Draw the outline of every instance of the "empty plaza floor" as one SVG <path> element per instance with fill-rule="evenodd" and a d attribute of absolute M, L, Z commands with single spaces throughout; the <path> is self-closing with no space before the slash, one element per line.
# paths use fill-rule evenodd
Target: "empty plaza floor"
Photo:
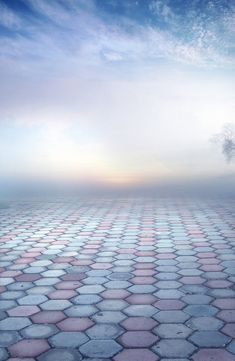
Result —
<path fill-rule="evenodd" d="M 235 361 L 235 251 L 235 200 L 223 199 L 204 200 L 200 199 L 116 198 L 105 198 L 68 200 L 11 202 L 0 210 L 0 248 L 1 256 L 0 293 L 0 360 L 23 361 L 77 361 L 81 360 L 100 361 L 104 360 L 125 361 Z"/>

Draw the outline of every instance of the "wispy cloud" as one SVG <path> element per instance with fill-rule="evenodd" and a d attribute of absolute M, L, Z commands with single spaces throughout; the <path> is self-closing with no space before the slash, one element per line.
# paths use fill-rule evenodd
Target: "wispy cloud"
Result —
<path fill-rule="evenodd" d="M 154 0 L 149 3 L 149 13 L 166 24 L 162 27 L 158 22 L 144 23 L 130 18 L 126 15 L 112 20 L 98 9 L 94 1 L 71 0 L 67 1 L 24 0 L 24 2 L 35 15 L 31 17 L 18 14 L 5 5 L 0 3 L 3 10 L 2 22 L 6 28 L 15 32 L 15 37 L 8 39 L 2 34 L 0 42 L 2 60 L 8 57 L 16 61 L 22 61 L 32 62 L 35 66 L 38 59 L 41 69 L 43 64 L 47 66 L 61 64 L 78 64 L 77 69 L 84 64 L 89 64 L 97 66 L 105 66 L 107 62 L 132 62 L 133 67 L 146 61 L 156 63 L 164 58 L 166 61 L 192 65 L 197 67 L 206 66 L 234 66 L 230 31 L 234 25 L 234 12 L 223 11 L 220 16 L 214 10 L 215 24 L 207 7 L 205 13 L 196 9 L 193 5 L 187 10 L 185 18 L 172 7 L 170 1 Z M 208 2 L 211 8 L 213 13 L 213 3 Z"/>

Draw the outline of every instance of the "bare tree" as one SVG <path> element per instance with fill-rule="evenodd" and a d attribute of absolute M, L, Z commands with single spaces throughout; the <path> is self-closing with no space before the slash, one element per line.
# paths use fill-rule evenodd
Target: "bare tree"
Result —
<path fill-rule="evenodd" d="M 213 142 L 220 144 L 223 153 L 227 161 L 230 162 L 235 159 L 235 124 L 233 123 L 226 123 L 223 127 L 221 132 L 215 135 L 212 139 Z"/>

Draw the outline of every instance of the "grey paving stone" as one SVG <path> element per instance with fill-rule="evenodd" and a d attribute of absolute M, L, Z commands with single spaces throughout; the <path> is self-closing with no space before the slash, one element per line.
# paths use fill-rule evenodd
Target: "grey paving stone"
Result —
<path fill-rule="evenodd" d="M 163 323 L 183 323 L 187 320 L 188 320 L 190 316 L 184 312 L 179 310 L 170 310 L 168 311 L 160 311 L 153 316 L 158 322 Z"/>
<path fill-rule="evenodd" d="M 91 305 L 77 305 L 67 308 L 64 312 L 65 314 L 70 317 L 87 317 L 92 315 L 95 314 L 98 310 L 97 308 Z"/>
<path fill-rule="evenodd" d="M 108 300 L 104 300 L 98 303 L 97 306 L 100 310 L 115 310 L 122 310 L 129 306 L 129 305 L 126 301 L 117 299 L 110 299 Z"/>
<path fill-rule="evenodd" d="M 59 332 L 54 336 L 49 339 L 49 342 L 52 346 L 60 348 L 77 348 L 87 342 L 90 339 L 82 332 Z"/>
<path fill-rule="evenodd" d="M 128 290 L 129 292 L 134 293 L 143 294 L 152 293 L 156 291 L 156 287 L 155 287 L 152 285 L 134 285 L 128 288 Z"/>
<path fill-rule="evenodd" d="M 81 354 L 77 351 L 76 350 L 60 349 L 52 349 L 50 350 L 38 357 L 38 360 L 41 361 L 80 361 L 83 359 Z"/>
<path fill-rule="evenodd" d="M 203 347 L 222 347 L 226 345 L 231 339 L 223 334 L 217 331 L 196 331 L 189 339 L 195 344 L 198 346 Z"/>
<path fill-rule="evenodd" d="M 47 338 L 58 332 L 58 329 L 53 325 L 36 324 L 30 325 L 32 326 L 27 327 L 21 331 L 21 335 L 25 338 L 31 338 L 36 339 Z"/>
<path fill-rule="evenodd" d="M 7 330 L 9 331 L 20 330 L 27 326 L 31 324 L 31 322 L 28 318 L 24 317 L 9 317 L 1 321 L 0 322 L 0 330 Z"/>
<path fill-rule="evenodd" d="M 50 300 L 41 304 L 40 307 L 44 310 L 64 310 L 72 305 L 70 301 L 66 300 Z"/>
<path fill-rule="evenodd" d="M 91 338 L 94 339 L 109 339 L 116 338 L 122 334 L 124 332 L 122 328 L 119 326 L 115 324 L 97 324 L 95 325 L 86 331 L 87 335 Z"/>
<path fill-rule="evenodd" d="M 4 361 L 9 359 L 9 356 L 6 349 L 2 348 L 0 348 L 0 361 Z"/>
<path fill-rule="evenodd" d="M 193 295 L 187 295 L 182 298 L 182 301 L 188 304 L 201 304 L 201 305 L 205 304 L 209 304 L 212 300 L 213 298 L 207 295 L 199 295 L 195 294 Z"/>
<path fill-rule="evenodd" d="M 227 350 L 232 353 L 235 354 L 235 340 L 234 340 L 228 345 Z"/>
<path fill-rule="evenodd" d="M 159 356 L 164 357 L 168 357 L 173 358 L 177 357 L 186 358 L 190 357 L 192 354 L 196 349 L 196 347 L 191 343 L 185 340 L 177 340 L 165 339 L 167 340 L 162 340 L 158 342 L 154 347 L 153 345 L 153 349 Z"/>
<path fill-rule="evenodd" d="M 1 330 L 0 333 L 0 347 L 6 347 L 11 345 L 15 343 L 20 340 L 21 337 L 20 336 L 18 332 L 14 331 L 5 331 Z"/>
<path fill-rule="evenodd" d="M 220 320 L 214 317 L 207 317 L 203 316 L 205 317 L 198 317 L 192 318 L 188 321 L 187 322 L 187 326 L 195 330 L 205 331 L 212 330 L 218 330 L 223 326 L 223 322 Z"/>
<path fill-rule="evenodd" d="M 212 306 L 206 305 L 191 305 L 184 308 L 184 312 L 185 312 L 191 315 L 192 316 L 198 317 L 203 316 L 212 316 L 216 314 L 219 310 L 216 308 Z"/>
<path fill-rule="evenodd" d="M 123 311 L 123 312 L 129 316 L 137 316 L 150 317 L 154 315 L 157 311 L 155 307 L 151 305 L 132 305 L 128 307 Z"/>
<path fill-rule="evenodd" d="M 18 302 L 21 305 L 38 305 L 48 300 L 48 298 L 46 296 L 42 295 L 37 295 L 31 294 L 33 295 L 28 295 L 19 299 Z"/>
<path fill-rule="evenodd" d="M 161 324 L 154 329 L 154 333 L 161 337 L 162 338 L 175 338 L 173 339 L 180 338 L 185 338 L 185 339 L 194 331 L 184 325 L 179 323 L 180 324 L 172 324 L 168 323 L 166 324 Z"/>
<path fill-rule="evenodd" d="M 112 340 L 91 340 L 84 345 L 80 347 L 80 352 L 86 356 L 91 357 L 106 358 L 114 356 L 116 354 L 121 351 L 122 347 L 116 342 Z"/>
<path fill-rule="evenodd" d="M 92 316 L 92 319 L 98 323 L 119 323 L 127 317 L 126 315 L 119 311 L 101 311 Z"/>
<path fill-rule="evenodd" d="M 102 301 L 102 299 L 99 295 L 87 294 L 83 294 L 85 295 L 80 295 L 75 297 L 69 300 L 71 301 L 75 304 L 86 305 L 91 305 L 96 304 L 101 301 Z"/>

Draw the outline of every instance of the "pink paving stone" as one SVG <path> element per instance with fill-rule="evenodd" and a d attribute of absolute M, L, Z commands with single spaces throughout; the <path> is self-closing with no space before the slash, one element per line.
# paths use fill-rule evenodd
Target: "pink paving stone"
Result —
<path fill-rule="evenodd" d="M 161 300 L 157 301 L 154 305 L 155 307 L 161 310 L 178 310 L 182 309 L 185 305 L 186 304 L 179 300 L 174 300 L 168 299 L 170 300 L 164 299 L 166 300 Z"/>
<path fill-rule="evenodd" d="M 141 251 L 137 252 L 136 251 L 136 256 L 142 256 L 140 257 L 144 256 L 142 257 L 149 256 L 155 256 L 156 252 L 152 251 L 144 252 L 145 251 L 139 252 Z"/>
<path fill-rule="evenodd" d="M 36 340 L 32 340 L 26 339 L 28 340 L 23 340 L 18 342 L 12 346 L 9 347 L 9 351 L 12 357 L 35 357 L 46 351 L 50 348 L 46 340 L 42 340 L 40 339 Z"/>
<path fill-rule="evenodd" d="M 69 273 L 71 274 L 67 274 L 61 277 L 64 281 L 78 281 L 84 279 L 86 277 L 84 273 Z"/>
<path fill-rule="evenodd" d="M 94 263 L 92 260 L 75 260 L 77 261 L 72 261 L 71 264 L 75 266 L 75 265 L 78 266 L 88 266 Z"/>
<path fill-rule="evenodd" d="M 164 254 L 160 254 L 156 255 L 156 258 L 159 259 L 172 259 L 176 258 L 176 255 L 172 253 L 166 253 Z"/>
<path fill-rule="evenodd" d="M 158 339 L 158 337 L 152 333 L 148 331 L 129 331 L 125 333 L 119 338 L 119 342 L 125 347 L 131 348 L 136 347 L 136 348 L 141 347 L 139 348 L 146 347 L 151 347 Z"/>
<path fill-rule="evenodd" d="M 223 327 L 221 331 L 227 335 L 235 339 L 235 323 L 229 323 L 227 324 Z"/>
<path fill-rule="evenodd" d="M 64 313 L 60 311 L 42 311 L 32 316 L 31 317 L 31 318 L 34 323 L 38 323 L 42 324 L 47 323 L 51 323 L 53 324 L 58 322 L 62 320 L 66 317 Z"/>
<path fill-rule="evenodd" d="M 131 304 L 153 304 L 156 300 L 157 298 L 154 296 L 150 294 L 134 294 L 125 299 L 127 302 Z"/>
<path fill-rule="evenodd" d="M 159 360 L 158 356 L 156 355 L 151 351 L 147 349 L 126 349 L 117 355 L 112 359 L 115 361 L 155 361 Z"/>
<path fill-rule="evenodd" d="M 36 361 L 36 360 L 35 358 L 27 357 L 11 357 L 7 360 L 10 361 Z"/>
<path fill-rule="evenodd" d="M 64 281 L 57 283 L 55 286 L 56 289 L 62 290 L 66 290 L 75 289 L 81 286 L 82 284 L 78 281 Z"/>
<path fill-rule="evenodd" d="M 156 282 L 156 279 L 152 277 L 147 277 L 147 276 L 145 277 L 133 277 L 130 281 L 131 283 L 136 284 L 142 284 L 146 285 L 148 284 L 152 284 Z"/>
<path fill-rule="evenodd" d="M 32 274 L 23 274 L 15 277 L 15 278 L 17 281 L 21 281 L 32 282 L 37 280 L 41 278 L 42 276 L 40 274 L 36 274 L 30 273 Z"/>
<path fill-rule="evenodd" d="M 201 284 L 205 282 L 206 280 L 198 276 L 184 276 L 186 277 L 182 277 L 179 281 L 184 284 L 192 284 L 190 285 L 197 284 Z"/>
<path fill-rule="evenodd" d="M 77 292 L 76 292 L 72 290 L 58 290 L 53 292 L 52 292 L 47 296 L 51 299 L 69 299 L 77 295 Z"/>
<path fill-rule="evenodd" d="M 211 288 L 227 288 L 231 286 L 232 284 L 232 283 L 226 280 L 211 280 L 207 282 L 206 285 Z"/>
<path fill-rule="evenodd" d="M 124 299 L 130 295 L 130 292 L 127 291 L 123 289 L 109 289 L 111 290 L 107 290 L 101 293 L 101 296 L 106 299 Z"/>
<path fill-rule="evenodd" d="M 88 318 L 83 318 L 69 317 L 71 318 L 66 318 L 66 319 L 58 323 L 57 326 L 63 331 L 84 331 L 91 327 L 94 323 L 93 321 Z"/>
<path fill-rule="evenodd" d="M 20 271 L 3 271 L 5 272 L 1 272 L 0 277 L 14 277 L 19 275 L 23 273 Z"/>
<path fill-rule="evenodd" d="M 193 361 L 233 361 L 235 360 L 235 356 L 225 350 L 219 349 L 211 349 L 207 348 L 209 349 L 202 349 L 192 356 Z"/>
<path fill-rule="evenodd" d="M 223 309 L 229 309 L 234 310 L 235 308 L 235 298 L 231 299 L 233 298 L 226 298 L 224 299 L 218 299 L 214 301 L 213 302 L 212 304 L 217 307 Z"/>
<path fill-rule="evenodd" d="M 17 260 L 15 260 L 15 264 L 29 264 L 34 261 L 36 260 L 33 258 L 20 258 Z"/>
<path fill-rule="evenodd" d="M 213 252 L 202 252 L 200 253 L 201 252 L 197 253 L 197 257 L 202 258 L 215 258 L 216 256 L 217 255 Z"/>
<path fill-rule="evenodd" d="M 133 330 L 135 331 L 140 330 L 150 330 L 154 328 L 157 324 L 158 323 L 154 320 L 150 318 L 144 317 L 129 317 L 121 323 L 122 327 L 123 327 L 127 330 Z"/>
<path fill-rule="evenodd" d="M 220 311 L 217 315 L 217 317 L 227 322 L 235 322 L 235 310 L 222 310 L 224 311 Z"/>
<path fill-rule="evenodd" d="M 18 306 L 16 307 L 11 309 L 6 312 L 11 316 L 30 316 L 40 311 L 39 307 L 35 306 Z"/>
<path fill-rule="evenodd" d="M 30 253 L 26 253 L 22 256 L 24 257 L 27 258 L 35 258 L 41 255 L 41 253 L 39 252 L 32 252 Z"/>
<path fill-rule="evenodd" d="M 140 270 L 136 270 L 132 273 L 136 276 L 152 276 L 157 273 L 154 270 L 150 269 L 138 269 Z"/>

